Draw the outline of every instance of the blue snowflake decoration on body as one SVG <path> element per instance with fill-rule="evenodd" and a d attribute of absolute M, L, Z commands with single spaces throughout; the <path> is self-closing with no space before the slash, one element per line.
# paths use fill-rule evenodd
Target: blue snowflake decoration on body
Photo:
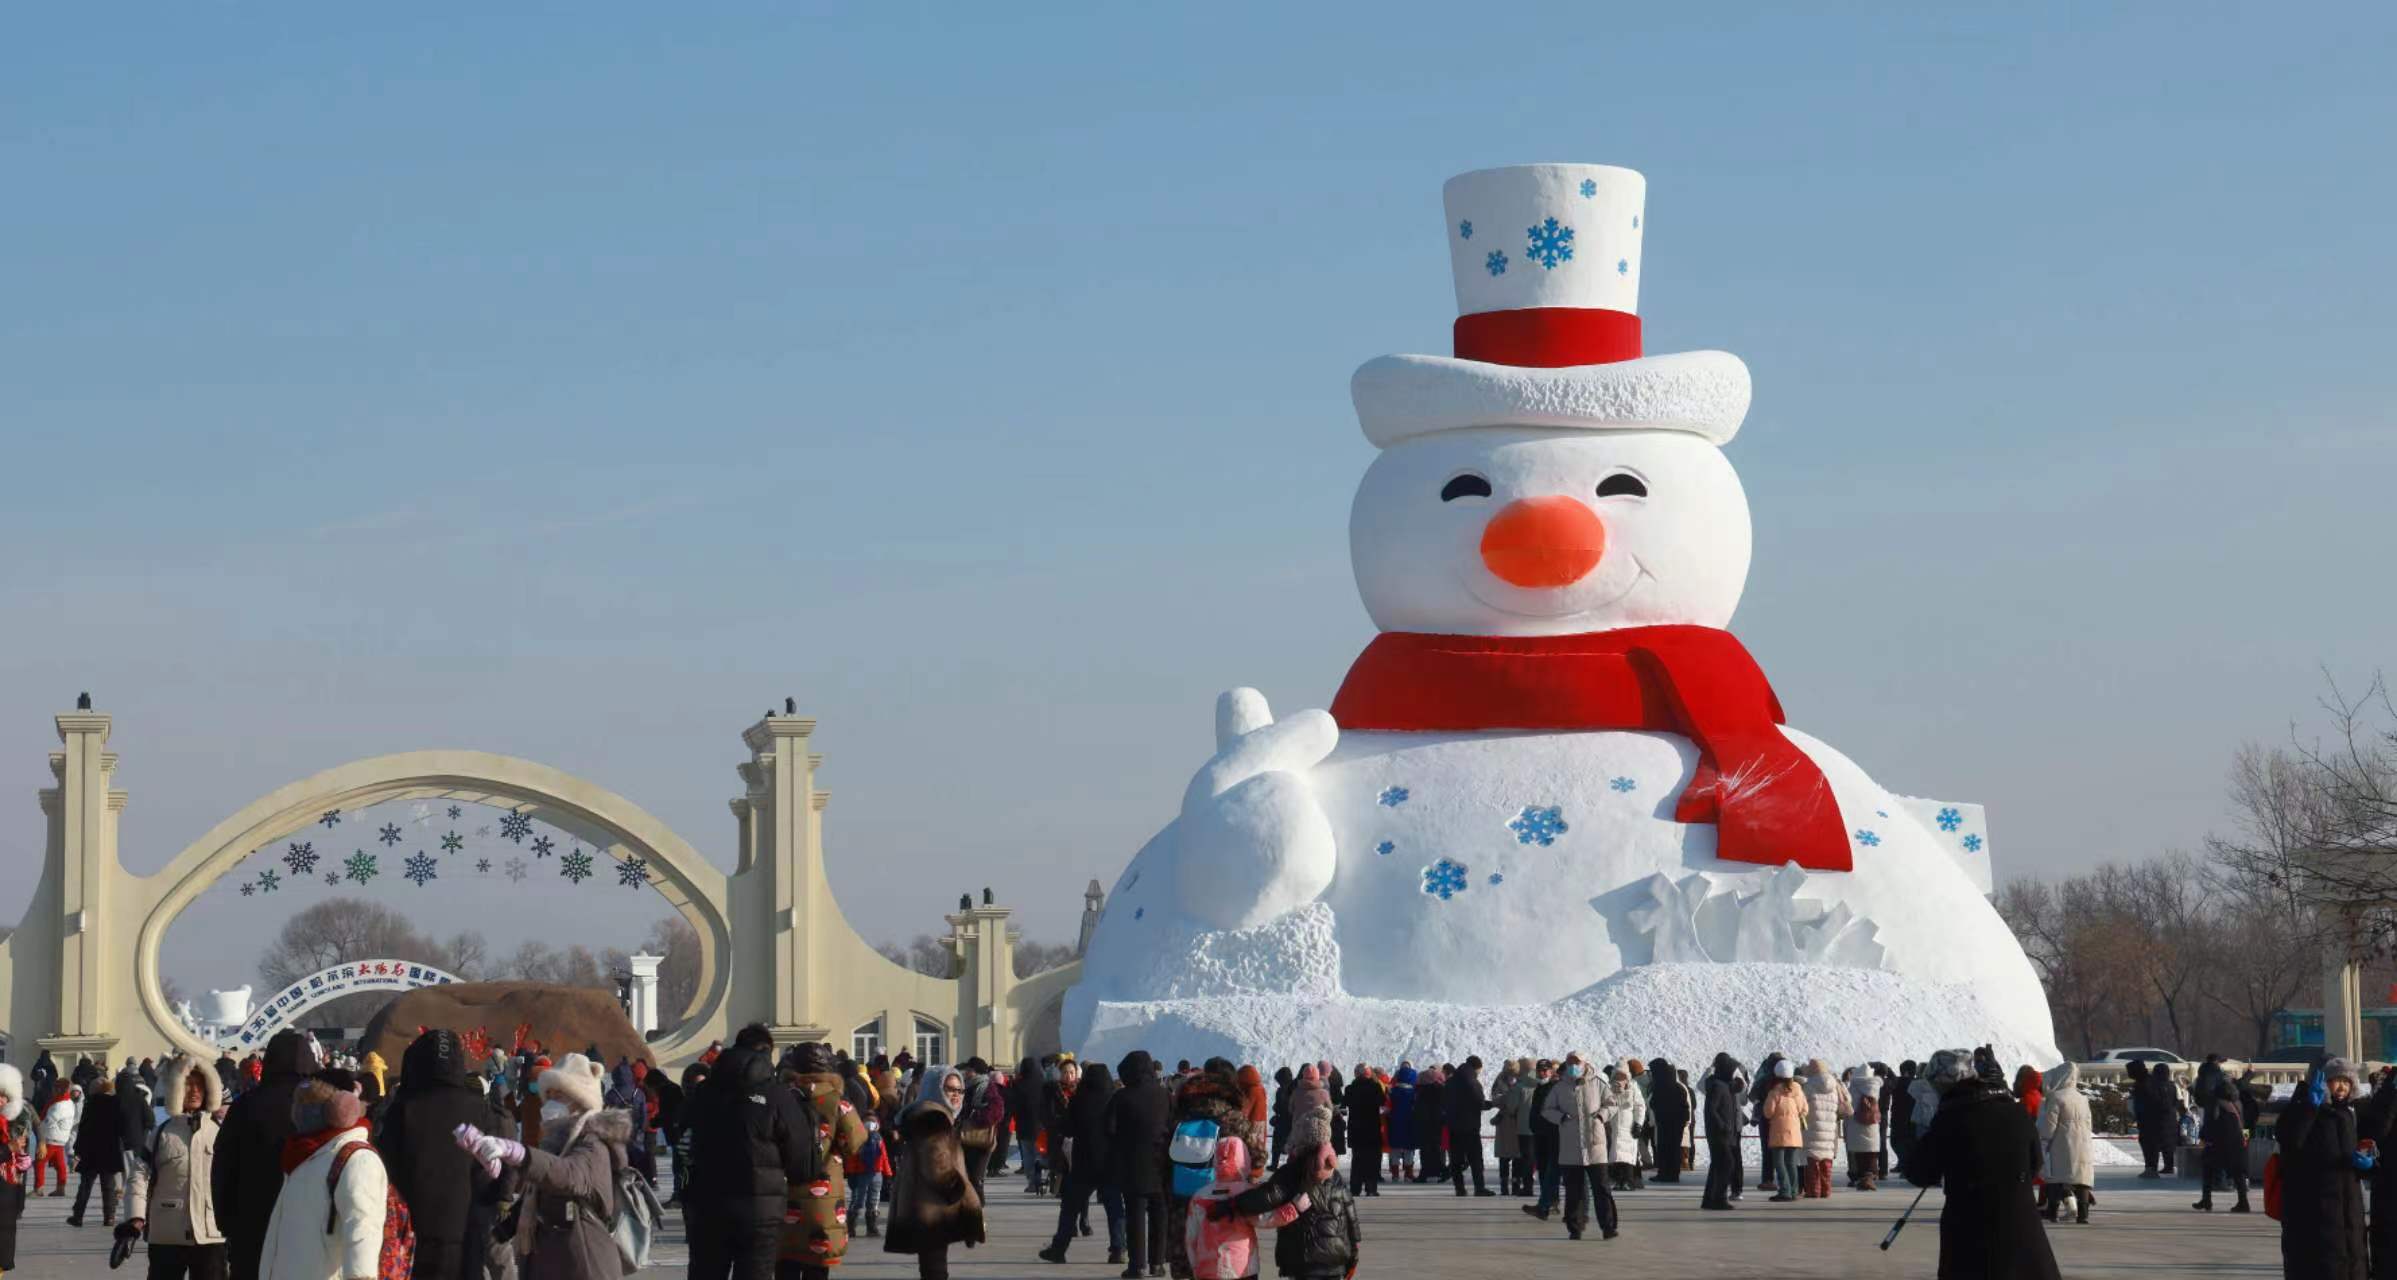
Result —
<path fill-rule="evenodd" d="M 351 880 L 362 885 L 371 880 L 379 871 L 376 856 L 361 850 L 345 861 L 346 876 Z"/>
<path fill-rule="evenodd" d="M 256 886 L 250 883 L 243 883 L 239 888 L 240 896 L 247 897 L 253 896 L 256 890 Z"/>
<path fill-rule="evenodd" d="M 1492 872 L 1487 878 L 1487 883 L 1493 886 L 1501 885 L 1504 881 L 1504 877 L 1503 873 Z"/>
<path fill-rule="evenodd" d="M 385 845 L 392 845 L 398 843 L 401 838 L 401 829 L 395 824 L 386 824 L 380 829 L 379 838 Z"/>
<path fill-rule="evenodd" d="M 1461 239 L 1470 240 L 1473 234 L 1473 223 L 1469 220 L 1460 221 L 1458 230 Z"/>
<path fill-rule="evenodd" d="M 1381 791 L 1377 798 L 1378 803 L 1386 807 L 1396 807 L 1405 803 L 1410 797 L 1410 791 L 1404 786 L 1390 786 Z"/>
<path fill-rule="evenodd" d="M 1943 832 L 1955 832 L 1961 828 L 1963 817 L 1960 811 L 1953 807 L 1946 807 L 1939 810 L 1936 816 L 1936 822 Z"/>
<path fill-rule="evenodd" d="M 1568 824 L 1563 820 L 1560 807 L 1526 807 L 1507 824 L 1521 844 L 1537 844 L 1543 847 L 1551 846 L 1559 836 L 1568 830 Z"/>
<path fill-rule="evenodd" d="M 338 886 L 341 881 L 341 875 L 337 872 L 329 871 L 324 874 L 324 881 L 329 886 Z"/>
<path fill-rule="evenodd" d="M 1136 921 L 1143 919 L 1145 915 L 1145 907 L 1135 908 L 1134 915 Z"/>
<path fill-rule="evenodd" d="M 280 887 L 281 876 L 271 868 L 263 870 L 258 874 L 256 883 L 262 892 L 274 892 Z"/>
<path fill-rule="evenodd" d="M 454 830 L 445 834 L 439 842 L 444 852 L 456 852 L 462 850 L 463 844 L 463 837 Z"/>
<path fill-rule="evenodd" d="M 312 871 L 319 858 L 313 849 L 312 842 L 295 842 L 290 844 L 282 860 L 294 875 L 306 874 Z"/>
<path fill-rule="evenodd" d="M 463 810 L 461 806 L 453 804 L 447 807 L 446 812 L 446 816 L 452 820 L 456 820 L 462 817 Z"/>
<path fill-rule="evenodd" d="M 505 868 L 505 873 L 512 882 L 521 883 L 528 874 L 528 869 L 525 859 L 519 858 L 510 858 Z"/>
<path fill-rule="evenodd" d="M 1593 179 L 1585 179 L 1580 185 L 1580 193 L 1585 198 L 1592 198 L 1596 194 L 1597 185 Z"/>
<path fill-rule="evenodd" d="M 1853 838 L 1858 844 L 1868 847 L 1878 846 L 1881 842 L 1881 837 L 1875 832 L 1869 829 L 1860 829 L 1854 832 Z"/>
<path fill-rule="evenodd" d="M 1635 780 L 1627 776 L 1619 776 L 1610 780 L 1609 785 L 1612 790 L 1617 793 L 1628 793 L 1636 790 L 1637 784 Z"/>
<path fill-rule="evenodd" d="M 1381 856 L 1388 856 L 1394 852 L 1395 848 L 1394 842 L 1389 840 L 1382 840 L 1375 847 L 1375 852 Z"/>
<path fill-rule="evenodd" d="M 554 851 L 554 842 L 546 835 L 536 838 L 531 846 L 537 857 L 546 857 Z"/>
<path fill-rule="evenodd" d="M 1495 277 L 1505 274 L 1508 266 L 1508 257 L 1503 251 L 1493 250 L 1485 258 L 1485 267 L 1489 275 Z"/>
<path fill-rule="evenodd" d="M 1543 267 L 1552 270 L 1561 262 L 1573 259 L 1572 242 L 1576 233 L 1572 227 L 1562 226 L 1556 218 L 1548 217 L 1542 222 L 1527 229 L 1528 245 L 1525 259 L 1539 262 Z"/>
<path fill-rule="evenodd" d="M 1966 851 L 1976 853 L 1980 851 L 1984 844 L 1983 837 L 1977 834 L 1970 834 L 1963 838 L 1962 845 Z"/>
<path fill-rule="evenodd" d="M 489 874 L 493 864 L 489 858 L 481 858 L 476 861 L 475 865 L 476 869 L 479 874 Z"/>
<path fill-rule="evenodd" d="M 414 882 L 421 888 L 426 882 L 437 877 L 437 861 L 421 850 L 405 860 L 403 877 Z"/>
<path fill-rule="evenodd" d="M 1468 868 L 1446 857 L 1422 871 L 1422 891 L 1445 901 L 1467 888 Z"/>
<path fill-rule="evenodd" d="M 1628 263 L 1627 259 L 1619 259 L 1617 266 L 1618 274 L 1623 275 L 1628 275 Z"/>
<path fill-rule="evenodd" d="M 648 866 L 643 858 L 633 857 L 624 860 L 617 868 L 620 886 L 629 887 L 646 887 Z"/>
<path fill-rule="evenodd" d="M 342 819 L 342 811 L 338 809 L 332 809 L 321 814 L 317 822 L 328 829 L 338 825 Z"/>
<path fill-rule="evenodd" d="M 511 811 L 503 815 L 500 824 L 501 835 L 513 842 L 521 843 L 530 832 L 532 824 L 530 818 L 521 812 Z"/>
<path fill-rule="evenodd" d="M 560 874 L 577 884 L 592 875 L 592 858 L 587 854 L 577 849 L 564 856 L 561 860 Z"/>

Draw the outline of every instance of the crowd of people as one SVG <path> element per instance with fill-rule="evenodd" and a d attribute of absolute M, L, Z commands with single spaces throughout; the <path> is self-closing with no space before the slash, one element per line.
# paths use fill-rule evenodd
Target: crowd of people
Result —
<path fill-rule="evenodd" d="M 1365 1254 L 1356 1203 L 1393 1183 L 1444 1185 L 1457 1197 L 1518 1198 L 1527 1217 L 1612 1241 L 1626 1230 L 1617 1197 L 1704 1173 L 1703 1210 L 1730 1212 L 1746 1197 L 1745 1133 L 1756 1132 L 1764 1157 L 1757 1188 L 1781 1202 L 1876 1190 L 1887 1178 L 1942 1189 L 1940 1276 L 2055 1276 L 2043 1223 L 2090 1221 L 2097 1125 L 2075 1064 L 2006 1073 L 1990 1050 L 1942 1050 L 1920 1063 L 1833 1065 L 1774 1053 L 1751 1069 L 1724 1053 L 1695 1073 L 1665 1060 L 1587 1056 L 1456 1063 L 1259 1068 L 1220 1060 L 1165 1066 L 1139 1051 L 1110 1068 L 1057 1054 L 1000 1071 L 976 1058 L 955 1066 L 874 1057 L 862 1064 L 820 1042 L 779 1048 L 756 1024 L 674 1076 L 626 1056 L 608 1066 L 595 1046 L 552 1059 L 537 1043 L 475 1059 L 455 1032 L 428 1029 L 407 1046 L 395 1073 L 380 1057 L 327 1055 L 304 1033 L 284 1030 L 246 1060 L 103 1063 L 0 1065 L 0 1271 L 13 1266 L 15 1223 L 26 1195 L 76 1196 L 68 1224 L 85 1226 L 93 1192 L 118 1250 L 145 1241 L 152 1280 L 364 1280 L 369 1277 L 577 1280 L 619 1277 L 640 1265 L 667 1209 L 681 1209 L 694 1280 L 821 1280 L 859 1237 L 915 1259 L 920 1277 L 946 1277 L 951 1251 L 985 1244 L 985 1198 L 1013 1155 L 1027 1195 L 1056 1199 L 1055 1227 L 1039 1258 L 1060 1265 L 1103 1224 L 1106 1263 L 1132 1278 L 1353 1277 Z M 2359 1073 L 2335 1058 L 2316 1070 L 2278 1118 L 2277 1196 L 2288 1277 L 2363 1280 L 2372 1256 L 2397 1257 L 2397 1228 L 2367 1216 L 2363 1189 L 2387 1185 L 2376 1143 L 2397 1130 L 2397 1089 L 2387 1081 L 2359 1108 Z M 2209 1059 L 2186 1085 L 2164 1068 L 2133 1072 L 2129 1104 L 2150 1178 L 2170 1175 L 2182 1146 L 2202 1152 L 2201 1210 L 2250 1211 L 2248 1152 L 2264 1093 Z"/>

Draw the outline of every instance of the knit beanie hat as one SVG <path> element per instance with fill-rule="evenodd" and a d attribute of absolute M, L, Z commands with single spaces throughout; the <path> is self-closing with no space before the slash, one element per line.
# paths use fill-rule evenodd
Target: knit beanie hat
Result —
<path fill-rule="evenodd" d="M 575 1113 L 593 1112 L 601 1108 L 604 1089 L 603 1068 L 581 1053 L 569 1053 L 558 1065 L 542 1073 L 539 1080 L 539 1090 L 542 1098 L 562 1100 Z"/>

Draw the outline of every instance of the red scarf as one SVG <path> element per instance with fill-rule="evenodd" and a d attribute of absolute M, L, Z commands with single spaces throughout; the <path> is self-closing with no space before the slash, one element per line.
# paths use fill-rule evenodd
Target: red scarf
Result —
<path fill-rule="evenodd" d="M 1354 731 L 1657 731 L 1683 735 L 1698 747 L 1698 765 L 1674 812 L 1675 821 L 1718 826 L 1717 857 L 1772 866 L 1793 861 L 1810 870 L 1848 871 L 1852 864 L 1848 835 L 1830 786 L 1819 767 L 1779 730 L 1784 714 L 1762 670 L 1737 638 L 1716 628 L 1670 625 L 1551 637 L 1487 637 L 1385 632 L 1355 661 L 1330 709 L 1341 728 Z"/>
<path fill-rule="evenodd" d="M 320 1149 L 334 1140 L 350 1133 L 365 1131 L 370 1127 L 368 1121 L 361 1119 L 350 1126 L 339 1128 L 331 1128 L 304 1135 L 295 1135 L 287 1139 L 282 1149 L 280 1160 L 282 1172 L 287 1176 L 303 1164 Z"/>

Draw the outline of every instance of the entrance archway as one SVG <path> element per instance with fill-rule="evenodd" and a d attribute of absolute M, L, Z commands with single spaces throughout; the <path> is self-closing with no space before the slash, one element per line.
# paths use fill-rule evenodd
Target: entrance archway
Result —
<path fill-rule="evenodd" d="M 294 1022 L 311 1009 L 337 998 L 369 991 L 387 990 L 396 994 L 425 987 L 458 983 L 459 977 L 436 968 L 403 960 L 379 959 L 332 966 L 266 996 L 246 1021 L 219 1037 L 219 1047 L 238 1056 L 262 1047 L 275 1032 Z"/>
<path fill-rule="evenodd" d="M 141 923 L 134 951 L 134 983 L 144 1015 L 180 1049 L 213 1055 L 216 1050 L 182 1027 L 167 1003 L 159 978 L 158 954 L 168 926 L 201 892 L 236 869 L 251 852 L 313 827 L 327 811 L 354 811 L 393 801 L 433 800 L 467 802 L 523 813 L 619 860 L 640 858 L 653 885 L 697 931 L 700 949 L 699 996 L 681 1026 L 655 1045 L 661 1060 L 681 1051 L 692 1030 L 717 1022 L 729 985 L 721 956 L 730 944 L 725 877 L 664 824 L 621 796 L 549 766 L 511 757 L 468 751 L 426 751 L 374 757 L 328 770 L 278 789 L 218 825 L 142 884 L 160 886 Z"/>

